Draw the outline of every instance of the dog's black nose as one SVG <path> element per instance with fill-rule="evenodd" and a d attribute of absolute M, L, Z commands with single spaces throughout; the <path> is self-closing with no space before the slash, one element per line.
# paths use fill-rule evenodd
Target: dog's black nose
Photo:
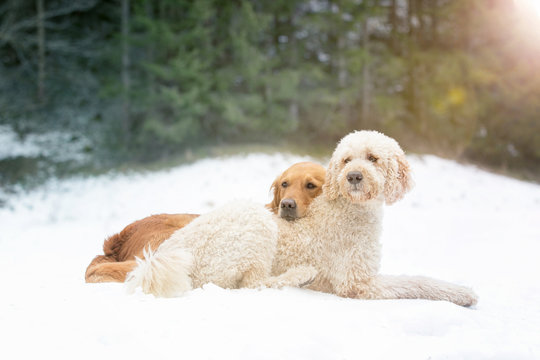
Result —
<path fill-rule="evenodd" d="M 287 198 L 289 199 L 283 199 L 281 202 L 281 208 L 286 209 L 295 209 L 297 205 L 296 204 L 296 203 L 294 199 Z"/>
<path fill-rule="evenodd" d="M 347 174 L 347 179 L 350 184 L 358 184 L 363 178 L 363 176 L 361 172 L 357 171 L 352 171 Z"/>

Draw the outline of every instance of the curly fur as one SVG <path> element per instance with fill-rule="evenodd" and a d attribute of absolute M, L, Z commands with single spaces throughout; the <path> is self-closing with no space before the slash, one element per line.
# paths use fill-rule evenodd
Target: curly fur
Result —
<path fill-rule="evenodd" d="M 277 277 L 270 277 L 271 268 L 276 249 L 278 232 L 272 213 L 260 205 L 244 201 L 232 203 L 197 218 L 183 228 L 178 230 L 158 247 L 156 251 L 147 253 L 144 260 L 137 259 L 138 266 L 127 276 L 126 282 L 129 292 L 140 286 L 144 292 L 163 297 L 178 296 L 190 289 L 199 287 L 210 282 L 225 288 L 260 287 L 302 286 L 311 282 L 317 273 L 311 266 L 301 266 L 289 269 Z"/>
<path fill-rule="evenodd" d="M 463 306 L 475 305 L 477 296 L 468 288 L 425 277 L 395 276 L 379 275 L 381 252 L 380 239 L 384 202 L 391 204 L 400 199 L 413 186 L 408 163 L 402 150 L 395 140 L 375 131 L 358 131 L 345 136 L 336 147 L 329 164 L 322 195 L 314 200 L 305 216 L 291 223 L 275 218 L 279 227 L 278 249 L 273 265 L 273 274 L 277 275 L 297 266 L 313 266 L 319 273 L 309 288 L 346 297 L 368 299 L 416 299 L 447 300 Z M 347 182 L 347 174 L 352 171 L 361 171 L 363 178 L 358 185 Z"/>

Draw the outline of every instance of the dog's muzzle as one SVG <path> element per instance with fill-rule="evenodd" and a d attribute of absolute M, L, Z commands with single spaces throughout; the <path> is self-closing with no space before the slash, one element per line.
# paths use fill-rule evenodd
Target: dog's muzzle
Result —
<path fill-rule="evenodd" d="M 352 185 L 356 185 L 360 183 L 362 181 L 363 177 L 362 173 L 359 171 L 352 171 L 348 173 L 347 173 L 346 177 L 348 182 Z"/>
<path fill-rule="evenodd" d="M 288 199 L 283 199 L 280 203 L 280 208 L 279 213 L 280 217 L 290 221 L 290 220 L 294 220 L 298 218 L 296 201 L 294 199 L 286 198 Z"/>

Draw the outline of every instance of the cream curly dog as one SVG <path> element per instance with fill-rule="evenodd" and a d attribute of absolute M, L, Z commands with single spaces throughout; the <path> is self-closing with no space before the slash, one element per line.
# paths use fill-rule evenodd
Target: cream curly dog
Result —
<path fill-rule="evenodd" d="M 358 131 L 345 136 L 336 147 L 328 167 L 322 195 L 313 201 L 305 217 L 290 223 L 276 218 L 279 228 L 278 249 L 273 265 L 273 274 L 277 275 L 299 265 L 309 265 L 317 269 L 318 274 L 309 288 L 346 297 L 368 299 L 416 299 L 447 300 L 463 306 L 475 305 L 477 296 L 468 288 L 424 277 L 396 276 L 379 275 L 381 253 L 380 239 L 384 203 L 391 204 L 400 199 L 412 186 L 408 163 L 402 150 L 395 140 L 375 131 Z"/>
<path fill-rule="evenodd" d="M 140 286 L 144 292 L 163 297 L 171 297 L 180 295 L 184 292 L 211 282 L 224 288 L 302 286 L 312 282 L 317 272 L 311 266 L 300 266 L 289 269 L 276 278 L 271 276 L 271 266 L 276 253 L 278 230 L 273 214 L 262 205 L 240 200 L 200 216 L 184 227 L 175 232 L 154 251 L 144 250 L 144 259 L 136 258 L 137 266 L 127 275 L 126 282 L 130 293 Z"/>
<path fill-rule="evenodd" d="M 331 293 L 344 297 L 368 299 L 418 299 L 447 300 L 463 306 L 474 305 L 477 300 L 476 295 L 468 288 L 424 277 L 378 275 L 381 253 L 380 239 L 384 203 L 390 204 L 400 199 L 412 186 L 408 165 L 403 152 L 396 141 L 376 131 L 360 131 L 349 134 L 341 140 L 334 152 L 327 170 L 323 193 L 313 201 L 304 217 L 291 223 L 263 211 L 262 206 L 240 207 L 234 205 L 200 217 L 168 239 L 130 274 L 128 282 L 131 288 L 141 285 L 144 291 L 163 296 L 172 296 L 210 281 L 224 287 L 289 286 L 307 285 L 310 289 Z"/>

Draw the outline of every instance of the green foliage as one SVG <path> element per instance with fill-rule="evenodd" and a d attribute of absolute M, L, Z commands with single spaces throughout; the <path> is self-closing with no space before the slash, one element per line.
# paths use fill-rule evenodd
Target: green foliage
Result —
<path fill-rule="evenodd" d="M 514 6 L 505 1 L 427 0 L 385 1 L 327 0 L 231 0 L 129 0 L 130 13 L 122 13 L 119 1 L 82 0 L 45 2 L 45 65 L 38 58 L 35 0 L 8 0 L 0 9 L 0 30 L 1 122 L 11 122 L 20 134 L 54 127 L 91 136 L 95 158 L 152 159 L 204 143 L 287 140 L 332 143 L 352 129 L 374 128 L 398 137 L 407 148 L 472 159 L 498 166 L 537 166 L 540 161 L 540 123 L 539 28 L 524 22 Z M 45 66 L 45 97 L 39 98 L 37 91 L 38 65 Z M 128 36 L 122 36 L 122 17 L 128 25 Z"/>

